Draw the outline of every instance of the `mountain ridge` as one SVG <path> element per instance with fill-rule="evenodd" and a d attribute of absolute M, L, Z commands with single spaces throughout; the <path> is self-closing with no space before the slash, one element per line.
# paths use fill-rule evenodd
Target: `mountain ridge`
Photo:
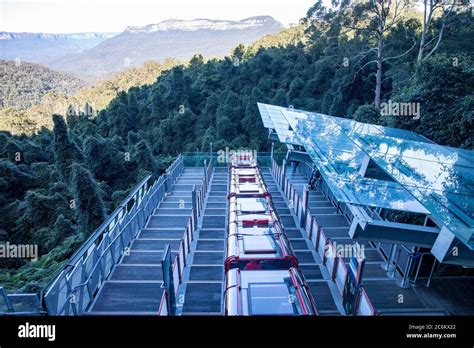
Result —
<path fill-rule="evenodd" d="M 80 40 L 84 39 L 103 38 L 109 38 L 120 33 L 116 32 L 88 32 L 66 33 L 48 33 L 40 32 L 36 33 L 26 32 L 16 32 L 0 31 L 0 40 L 18 40 L 41 39 L 73 39 Z"/>
<path fill-rule="evenodd" d="M 48 64 L 53 69 L 77 74 L 96 75 L 105 75 L 116 72 L 124 68 L 139 66 L 149 59 L 161 62 L 169 58 L 181 60 L 189 60 L 194 54 L 200 54 L 206 57 L 223 57 L 239 44 L 251 44 L 266 35 L 277 32 L 284 28 L 282 24 L 269 16 L 259 16 L 232 22 L 224 21 L 205 22 L 168 20 L 161 28 L 183 28 L 184 24 L 188 30 L 179 29 L 167 30 L 160 30 L 159 23 L 137 28 L 133 31 L 127 30 L 100 43 L 96 46 L 84 52 L 64 56 Z M 222 28 L 219 30 L 209 29 L 217 27 Z"/>
<path fill-rule="evenodd" d="M 189 60 L 195 53 L 208 57 L 223 57 L 239 44 L 250 44 L 266 35 L 274 33 L 284 28 L 283 24 L 266 15 L 260 15 L 237 20 L 227 20 L 200 18 L 190 20 L 168 19 L 143 26 L 128 26 L 120 33 L 101 33 L 97 32 L 62 34 L 34 33 L 18 33 L 0 32 L 0 59 L 5 60 L 25 61 L 44 65 L 54 70 L 69 73 L 89 81 L 92 76 L 101 78 L 128 68 L 142 65 L 145 61 L 152 60 L 163 62 L 167 59 Z"/>
<path fill-rule="evenodd" d="M 198 18 L 190 20 L 174 19 L 170 19 L 164 20 L 158 23 L 150 24 L 143 26 L 127 26 L 123 32 L 136 33 L 175 30 L 191 31 L 208 29 L 211 30 L 221 30 L 244 29 L 259 27 L 265 25 L 265 23 L 280 23 L 270 16 L 253 16 L 238 21 L 230 20 L 218 20 L 206 18 Z"/>

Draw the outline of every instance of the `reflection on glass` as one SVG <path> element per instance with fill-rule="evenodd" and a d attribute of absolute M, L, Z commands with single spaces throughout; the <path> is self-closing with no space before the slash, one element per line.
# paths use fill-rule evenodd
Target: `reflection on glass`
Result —
<path fill-rule="evenodd" d="M 330 188 L 337 200 L 348 203 L 428 214 L 449 228 L 467 245 L 474 249 L 474 152 L 437 145 L 426 138 L 410 131 L 361 123 L 353 120 L 263 104 L 259 104 L 260 111 L 269 115 L 270 121 L 278 125 L 283 137 L 287 139 L 287 143 L 300 144 L 304 147 Z M 388 181 L 364 177 L 363 162 L 368 157 L 394 181 Z"/>

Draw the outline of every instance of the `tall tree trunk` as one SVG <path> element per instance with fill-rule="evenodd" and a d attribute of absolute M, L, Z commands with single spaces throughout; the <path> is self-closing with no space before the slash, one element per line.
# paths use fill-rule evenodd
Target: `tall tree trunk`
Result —
<path fill-rule="evenodd" d="M 378 40 L 377 46 L 378 44 L 377 51 L 377 65 L 376 80 L 376 84 L 374 101 L 374 105 L 376 109 L 380 109 L 381 99 L 382 75 L 382 49 L 383 45 L 381 36 L 379 36 L 377 42 Z"/>
<path fill-rule="evenodd" d="M 428 7 L 427 0 L 423 1 L 424 6 L 423 19 L 422 32 L 419 49 L 417 60 L 419 63 L 423 59 L 424 49 L 426 37 L 427 25 L 427 15 Z M 430 19 L 431 17 L 431 12 L 430 14 Z"/>

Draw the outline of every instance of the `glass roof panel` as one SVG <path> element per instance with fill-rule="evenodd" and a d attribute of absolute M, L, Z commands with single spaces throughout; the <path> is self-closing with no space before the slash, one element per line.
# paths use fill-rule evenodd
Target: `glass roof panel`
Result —
<path fill-rule="evenodd" d="M 244 253 L 277 253 L 277 248 L 273 236 L 269 235 L 265 235 L 255 236 L 244 235 L 243 238 Z"/>
<path fill-rule="evenodd" d="M 352 120 L 315 113 L 263 104 L 259 104 L 260 111 L 264 113 L 268 112 L 271 120 L 275 114 L 279 124 L 284 124 L 283 117 L 294 132 L 291 136 L 304 147 L 339 201 L 356 204 L 430 214 L 434 219 L 447 227 L 472 250 L 474 247 L 474 152 L 439 145 L 422 136 L 410 131 L 362 123 Z M 368 157 L 392 178 L 394 182 L 367 178 L 363 176 L 362 166 Z"/>
<path fill-rule="evenodd" d="M 295 301 L 290 301 L 290 295 L 295 292 L 285 283 L 248 283 L 248 292 L 249 310 L 251 315 L 293 315 L 298 313 L 297 306 L 299 305 L 297 297 L 295 296 Z"/>
<path fill-rule="evenodd" d="M 258 104 L 259 109 L 261 114 L 263 113 L 262 119 L 265 127 L 271 129 L 275 130 L 278 137 L 279 141 L 289 144 L 297 145 L 301 145 L 295 136 L 293 131 L 290 130 L 288 121 L 282 113 L 281 108 L 277 107 L 267 107 L 262 104 Z"/>

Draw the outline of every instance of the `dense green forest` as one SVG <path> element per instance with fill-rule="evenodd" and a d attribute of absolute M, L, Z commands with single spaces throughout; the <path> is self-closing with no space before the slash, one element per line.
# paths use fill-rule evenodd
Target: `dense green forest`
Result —
<path fill-rule="evenodd" d="M 371 2 L 352 4 L 342 2 L 336 10 L 328 10 L 318 1 L 308 12 L 300 39 L 250 47 L 239 46 L 225 59 L 206 60 L 197 55 L 186 65 L 176 66 L 161 74 L 154 83 L 119 93 L 97 117 L 53 115 L 53 131 L 44 128 L 30 136 L 1 133 L 0 138 L 0 236 L 12 243 L 39 243 L 41 258 L 34 262 L 2 260 L 0 282 L 9 288 L 32 290 L 42 287 L 78 246 L 141 178 L 148 173 L 159 174 L 180 151 L 207 151 L 212 141 L 215 149 L 247 147 L 258 150 L 268 150 L 270 145 L 259 116 L 256 103 L 263 102 L 315 111 L 362 121 L 413 130 L 441 144 L 473 149 L 473 98 L 474 75 L 472 55 L 474 34 L 470 8 L 458 8 L 454 11 L 437 10 L 430 21 L 423 23 L 423 16 L 407 7 L 402 14 L 396 14 L 399 9 L 381 7 L 375 12 Z M 403 116 L 383 116 L 380 111 L 381 104 L 388 101 L 419 103 L 421 110 L 419 119 Z M 131 154 L 130 161 L 125 161 L 125 153 Z"/>
<path fill-rule="evenodd" d="M 77 113 L 83 110 L 86 103 L 96 111 L 104 109 L 117 94 L 122 91 L 126 92 L 129 88 L 153 83 L 163 70 L 165 71 L 180 63 L 174 59 L 168 59 L 163 64 L 153 61 L 147 61 L 142 66 L 126 69 L 108 78 L 96 82 L 91 86 L 85 86 L 68 91 L 64 91 L 58 88 L 47 90 L 45 94 L 40 94 L 38 90 L 33 87 L 39 82 L 35 73 L 20 81 L 6 76 L 4 81 L 7 81 L 5 89 L 9 90 L 16 100 L 29 100 L 31 96 L 34 100 L 27 109 L 21 110 L 10 107 L 0 108 L 0 129 L 16 134 L 26 133 L 31 134 L 39 130 L 43 127 L 52 128 L 53 124 L 51 115 L 56 113 L 63 114 L 71 107 Z M 18 71 L 27 62 L 19 67 L 15 67 Z M 46 68 L 36 65 L 40 70 Z M 11 62 L 6 62 L 10 66 Z M 51 73 L 55 72 L 48 69 Z"/>
<path fill-rule="evenodd" d="M 85 81 L 65 73 L 58 72 L 45 67 L 41 65 L 18 61 L 6 61 L 2 60 L 0 63 L 0 78 L 2 82 L 0 86 L 0 108 L 10 108 L 20 110 L 25 109 L 41 102 L 45 95 L 49 93 L 73 94 L 86 85 Z"/>

